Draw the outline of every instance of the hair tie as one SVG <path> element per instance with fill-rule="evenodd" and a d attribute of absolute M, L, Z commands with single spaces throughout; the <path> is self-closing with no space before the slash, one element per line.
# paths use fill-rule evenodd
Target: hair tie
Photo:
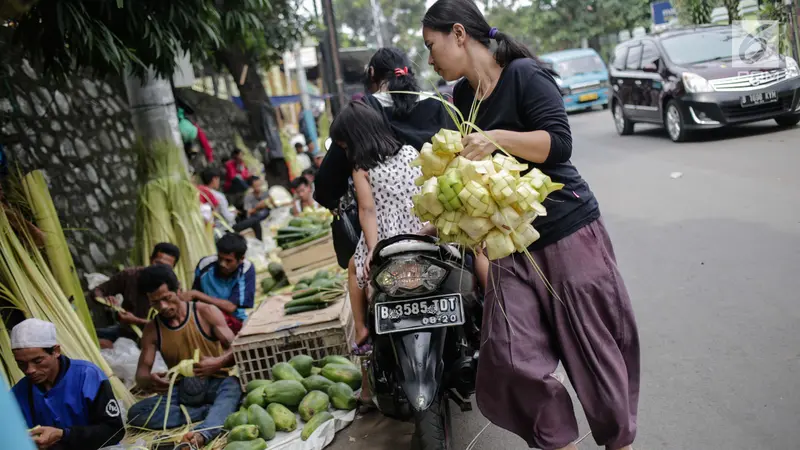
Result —
<path fill-rule="evenodd" d="M 398 77 L 405 76 L 409 74 L 409 72 L 408 67 L 404 67 L 403 69 L 397 68 L 394 71 L 395 75 Z"/>
<path fill-rule="evenodd" d="M 494 27 L 492 27 L 489 32 L 488 35 L 490 39 L 494 39 L 498 33 L 498 29 Z"/>

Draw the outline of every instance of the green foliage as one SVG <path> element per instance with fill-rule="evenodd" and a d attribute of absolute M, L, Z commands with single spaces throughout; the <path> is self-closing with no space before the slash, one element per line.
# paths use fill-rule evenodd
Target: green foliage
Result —
<path fill-rule="evenodd" d="M 377 0 L 383 15 L 382 28 L 382 35 L 385 46 L 393 46 L 403 50 L 409 55 L 415 68 L 419 71 L 421 67 L 427 66 L 427 55 L 421 35 L 421 20 L 426 11 L 426 3 L 421 0 Z M 337 23 L 340 27 L 345 26 L 353 32 L 347 37 L 343 32 L 340 36 L 342 47 L 352 47 L 369 45 L 376 46 L 377 40 L 374 31 L 374 24 L 371 12 L 370 0 L 333 0 Z"/>
<path fill-rule="evenodd" d="M 142 0 L 137 1 L 99 0 L 40 0 L 20 21 L 14 33 L 14 41 L 32 62 L 41 64 L 47 73 L 58 76 L 70 73 L 77 69 L 88 68 L 98 75 L 121 74 L 128 69 L 142 77 L 150 66 L 161 76 L 172 76 L 176 59 L 187 51 L 195 58 L 233 44 L 264 62 L 272 62 L 306 30 L 307 22 L 298 16 L 297 0 Z"/>
<path fill-rule="evenodd" d="M 678 11 L 678 17 L 681 23 L 688 24 L 707 24 L 711 22 L 711 13 L 713 9 L 713 6 L 710 0 L 677 0 L 677 4 L 675 5 Z"/>
<path fill-rule="evenodd" d="M 41 63 L 47 73 L 55 75 L 68 74 L 79 68 L 90 68 L 97 74 L 121 73 L 128 67 L 139 76 L 145 73 L 150 64 L 158 74 L 172 75 L 176 58 L 186 50 L 194 54 L 202 53 L 207 46 L 220 45 L 219 15 L 212 2 L 203 0 L 185 0 L 124 2 L 119 8 L 117 0 L 82 1 L 78 0 L 40 0 L 20 21 L 14 33 L 14 41 L 31 61 Z"/>
<path fill-rule="evenodd" d="M 296 42 L 301 41 L 304 35 L 313 29 L 313 22 L 297 13 L 300 7 L 300 0 L 239 0 L 235 1 L 225 1 L 220 11 L 224 38 L 227 46 L 237 46 L 249 56 L 259 62 L 266 67 L 273 65 L 281 59 L 284 52 L 291 49 Z"/>
<path fill-rule="evenodd" d="M 496 4 L 488 11 L 487 18 L 491 24 L 510 34 L 530 47 L 537 53 L 541 53 L 579 46 L 582 38 L 590 39 L 594 37 L 615 34 L 622 30 L 648 25 L 650 20 L 650 0 L 532 0 L 528 5 L 519 7 L 516 1 L 492 2 Z"/>
<path fill-rule="evenodd" d="M 722 5 L 727 9 L 728 13 L 728 19 L 730 24 L 739 19 L 738 7 L 739 5 L 739 0 L 721 0 Z"/>

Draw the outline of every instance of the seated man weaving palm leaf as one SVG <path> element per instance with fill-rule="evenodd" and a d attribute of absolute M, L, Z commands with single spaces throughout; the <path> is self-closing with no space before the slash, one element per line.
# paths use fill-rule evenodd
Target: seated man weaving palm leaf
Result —
<path fill-rule="evenodd" d="M 192 422 L 203 421 L 196 430 L 184 436 L 184 441 L 197 446 L 204 445 L 217 436 L 226 417 L 237 409 L 241 396 L 241 388 L 237 378 L 228 376 L 227 369 L 235 363 L 231 347 L 234 336 L 219 309 L 212 305 L 199 302 L 184 302 L 179 295 L 178 280 L 171 267 L 164 265 L 155 265 L 143 269 L 140 278 L 140 290 L 146 294 L 152 307 L 158 311 L 157 317 L 144 328 L 142 339 L 142 349 L 136 375 L 137 384 L 143 389 L 163 394 L 168 392 L 169 383 L 166 374 L 151 373 L 157 350 L 160 351 L 168 367 L 173 369 L 183 361 L 193 359 L 195 350 L 199 349 L 200 361 L 194 364 L 194 377 L 181 378 L 174 386 L 167 410 L 168 398 L 163 396 L 150 397 L 132 406 L 128 414 L 130 425 L 151 429 L 162 429 L 166 423 L 166 428 L 174 428 L 186 425 L 186 416 L 180 407 L 183 406 Z"/>

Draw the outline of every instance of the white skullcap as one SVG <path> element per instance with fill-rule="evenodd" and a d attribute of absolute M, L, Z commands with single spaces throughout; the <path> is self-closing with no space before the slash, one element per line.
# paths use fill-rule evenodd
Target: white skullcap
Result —
<path fill-rule="evenodd" d="M 11 330 L 11 349 L 40 348 L 50 348 L 57 345 L 56 332 L 55 324 L 39 319 L 31 318 L 20 323 Z"/>

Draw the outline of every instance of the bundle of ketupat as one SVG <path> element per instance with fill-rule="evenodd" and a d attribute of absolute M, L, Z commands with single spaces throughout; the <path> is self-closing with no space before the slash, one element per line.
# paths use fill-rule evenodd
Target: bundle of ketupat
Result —
<path fill-rule="evenodd" d="M 136 222 L 136 244 L 134 250 L 134 259 L 142 265 L 149 265 L 150 252 L 158 242 L 171 242 L 181 249 L 181 257 L 175 269 L 176 274 L 183 287 L 191 286 L 195 268 L 200 259 L 214 253 L 214 240 L 201 215 L 198 191 L 189 178 L 183 158 L 183 150 L 169 142 L 159 142 L 146 146 L 140 141 L 137 145 L 139 164 L 138 176 L 141 182 Z"/>
<path fill-rule="evenodd" d="M 37 318 L 54 323 L 58 332 L 58 340 L 64 354 L 68 357 L 90 361 L 100 367 L 109 378 L 117 400 L 126 408 L 132 406 L 134 398 L 124 385 L 113 373 L 109 365 L 101 355 L 94 336 L 90 335 L 48 266 L 44 258 L 29 235 L 17 236 L 11 226 L 4 208 L 0 208 L 0 299 L 22 312 L 26 318 Z M 0 340 L 0 355 L 3 359 L 3 367 L 9 368 L 16 364 L 10 349 L 10 342 L 4 334 Z M 20 373 L 6 368 L 5 377 L 10 382 L 18 381 Z M 4 327 L 0 332 L 8 333 Z"/>
<path fill-rule="evenodd" d="M 536 217 L 546 215 L 546 208 L 541 204 L 551 192 L 561 189 L 564 185 L 554 182 L 537 168 L 533 168 L 525 176 L 520 173 L 529 168 L 509 155 L 497 154 L 478 161 L 471 161 L 459 155 L 463 148 L 461 141 L 462 132 L 443 129 L 432 138 L 432 142 L 425 144 L 413 164 L 421 168 L 422 176 L 415 181 L 423 189 L 414 198 L 414 212 L 422 221 L 434 224 L 442 241 L 456 243 L 472 248 L 486 244 L 487 255 L 490 260 L 496 260 L 517 252 L 523 252 L 540 237 L 531 223 Z"/>

